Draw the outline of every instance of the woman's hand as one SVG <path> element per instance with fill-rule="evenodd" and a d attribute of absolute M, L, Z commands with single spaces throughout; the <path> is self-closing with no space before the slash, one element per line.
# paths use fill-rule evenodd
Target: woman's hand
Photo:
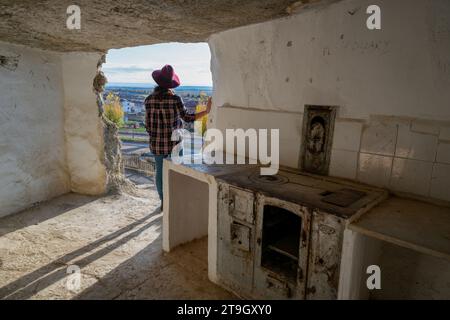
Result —
<path fill-rule="evenodd" d="M 205 110 L 195 114 L 195 120 L 201 119 L 203 117 L 210 113 L 212 105 L 212 99 L 213 98 L 209 97 L 207 103 L 206 108 Z"/>
<path fill-rule="evenodd" d="M 209 114 L 211 110 L 212 104 L 212 97 L 209 97 L 207 102 L 206 109 L 207 110 L 205 110 L 207 114 Z"/>

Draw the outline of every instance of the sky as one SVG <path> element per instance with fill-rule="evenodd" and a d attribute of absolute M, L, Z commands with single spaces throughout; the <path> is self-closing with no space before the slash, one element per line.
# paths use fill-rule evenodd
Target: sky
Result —
<path fill-rule="evenodd" d="M 153 70 L 162 68 L 165 64 L 169 64 L 173 66 L 175 71 L 180 78 L 181 85 L 188 86 L 212 86 L 212 76 L 210 70 L 210 51 L 207 43 L 192 43 L 188 44 L 176 43 L 166 43 L 147 46 L 143 46 L 119 49 L 112 49 L 108 51 L 105 64 L 103 64 L 102 69 L 106 76 L 109 83 L 138 83 L 142 84 L 147 83 L 153 85 L 155 84 L 150 74 Z"/>

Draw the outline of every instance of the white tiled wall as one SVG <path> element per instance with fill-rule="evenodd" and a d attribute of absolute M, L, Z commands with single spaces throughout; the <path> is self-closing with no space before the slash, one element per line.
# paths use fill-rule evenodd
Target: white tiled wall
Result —
<path fill-rule="evenodd" d="M 370 184 L 382 187 L 388 187 L 389 185 L 390 176 L 392 169 L 393 157 L 373 154 L 364 153 L 360 153 L 359 160 L 359 166 L 357 174 L 357 179 L 368 184 Z"/>
<path fill-rule="evenodd" d="M 450 165 L 446 164 L 436 163 L 433 165 L 433 169 L 431 181 L 430 196 L 434 198 L 449 200 L 450 196 L 449 197 L 450 191 Z"/>
<path fill-rule="evenodd" d="M 394 158 L 392 172 L 389 186 L 394 190 L 413 193 L 420 195 L 427 196 L 429 192 L 433 163 L 424 161 L 401 158 Z"/>
<path fill-rule="evenodd" d="M 395 156 L 410 159 L 421 160 L 426 161 L 433 162 L 435 159 L 438 141 L 438 137 L 436 135 L 417 133 L 410 130 L 410 126 L 402 124 L 398 126 L 398 133 L 396 147 L 395 152 Z"/>
<path fill-rule="evenodd" d="M 450 124 L 446 123 L 412 119 L 385 117 L 372 117 L 368 122 L 340 119 L 336 119 L 329 175 L 351 179 L 386 188 L 395 191 L 404 192 L 443 200 L 450 201 Z"/>
<path fill-rule="evenodd" d="M 450 142 L 440 141 L 438 146 L 437 149 L 436 162 L 450 164 Z"/>
<path fill-rule="evenodd" d="M 361 152 L 375 154 L 380 155 L 384 155 L 393 156 L 395 152 L 395 148 L 398 128 L 397 129 L 397 124 L 387 121 L 376 120 L 365 126 L 364 125 L 361 143 Z"/>
<path fill-rule="evenodd" d="M 358 151 L 349 151 L 345 150 L 333 149 L 332 151 L 330 165 L 330 171 L 334 173 L 335 176 L 344 177 L 350 179 L 356 179 L 357 170 L 358 164 Z"/>
<path fill-rule="evenodd" d="M 400 192 L 404 192 L 443 200 L 450 201 L 450 123 L 441 121 L 429 121 L 397 117 L 375 116 L 367 120 L 336 118 L 334 130 L 329 175 L 354 180 Z M 280 136 L 279 145 L 280 165 L 298 168 L 303 118 L 302 114 L 284 113 L 273 111 L 262 111 L 244 110 L 240 108 L 218 108 L 217 112 L 216 127 L 222 130 L 226 128 L 252 128 L 279 129 Z"/>
<path fill-rule="evenodd" d="M 336 149 L 351 151 L 359 151 L 360 149 L 361 138 L 362 128 L 363 123 L 359 121 L 336 121 L 335 124 L 334 135 L 333 148 Z"/>

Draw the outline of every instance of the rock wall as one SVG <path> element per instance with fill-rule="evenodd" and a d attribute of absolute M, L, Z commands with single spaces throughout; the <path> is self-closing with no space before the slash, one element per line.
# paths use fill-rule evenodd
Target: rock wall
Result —
<path fill-rule="evenodd" d="M 205 41 L 212 33 L 288 15 L 294 8 L 298 8 L 300 1 L 294 0 L 249 0 L 241 1 L 219 0 L 164 1 L 150 0 L 74 0 L 51 1 L 45 0 L 23 1 L 0 0 L 0 40 L 51 50 L 69 52 L 73 51 L 102 52 L 112 48 L 118 48 L 167 42 L 194 42 Z M 80 29 L 71 30 L 67 28 L 66 21 L 70 22 L 78 15 L 66 13 L 70 5 L 77 5 L 80 10 Z M 318 0 L 304 0 L 303 3 L 320 1 Z M 324 2 L 337 0 L 319 0 Z"/>
<path fill-rule="evenodd" d="M 373 3 L 365 0 L 345 0 L 322 7 L 313 8 L 291 17 L 240 28 L 212 35 L 209 40 L 212 53 L 211 67 L 213 74 L 215 108 L 210 118 L 210 128 L 280 128 L 280 164 L 298 168 L 304 105 L 309 104 L 339 106 L 335 128 L 330 171 L 331 175 L 360 181 L 390 189 L 397 192 L 450 201 L 450 193 L 444 191 L 450 189 L 450 54 L 450 2 L 443 0 L 418 0 L 376 1 L 381 9 L 381 30 L 368 30 L 366 8 Z"/>
<path fill-rule="evenodd" d="M 97 69 L 97 63 L 102 54 L 78 53 L 57 53 L 4 43 L 0 43 L 0 213 L 0 217 L 22 210 L 40 202 L 71 191 L 85 194 L 96 195 L 107 191 L 107 181 L 102 117 L 100 117 L 92 85 Z"/>
<path fill-rule="evenodd" d="M 70 191 L 70 178 L 66 160 L 64 125 L 64 94 L 61 70 L 61 60 L 58 54 L 4 43 L 0 43 L 0 217 L 31 206 L 37 203 Z"/>
<path fill-rule="evenodd" d="M 97 97 L 93 90 L 93 80 L 96 75 L 98 62 L 103 54 L 91 53 L 67 53 L 61 55 L 62 63 L 62 73 L 64 84 L 65 135 L 67 155 L 67 163 L 71 179 L 71 191 L 86 194 L 98 195 L 106 192 L 107 177 L 104 159 L 103 128 L 97 105 Z"/>

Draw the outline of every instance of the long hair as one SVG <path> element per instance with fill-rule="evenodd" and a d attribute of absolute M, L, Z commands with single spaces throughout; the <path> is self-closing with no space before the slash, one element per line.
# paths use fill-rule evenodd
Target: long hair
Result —
<path fill-rule="evenodd" d="M 154 92 L 152 93 L 160 98 L 165 95 L 168 94 L 173 94 L 173 91 L 170 89 L 159 86 L 156 86 L 153 91 Z"/>

